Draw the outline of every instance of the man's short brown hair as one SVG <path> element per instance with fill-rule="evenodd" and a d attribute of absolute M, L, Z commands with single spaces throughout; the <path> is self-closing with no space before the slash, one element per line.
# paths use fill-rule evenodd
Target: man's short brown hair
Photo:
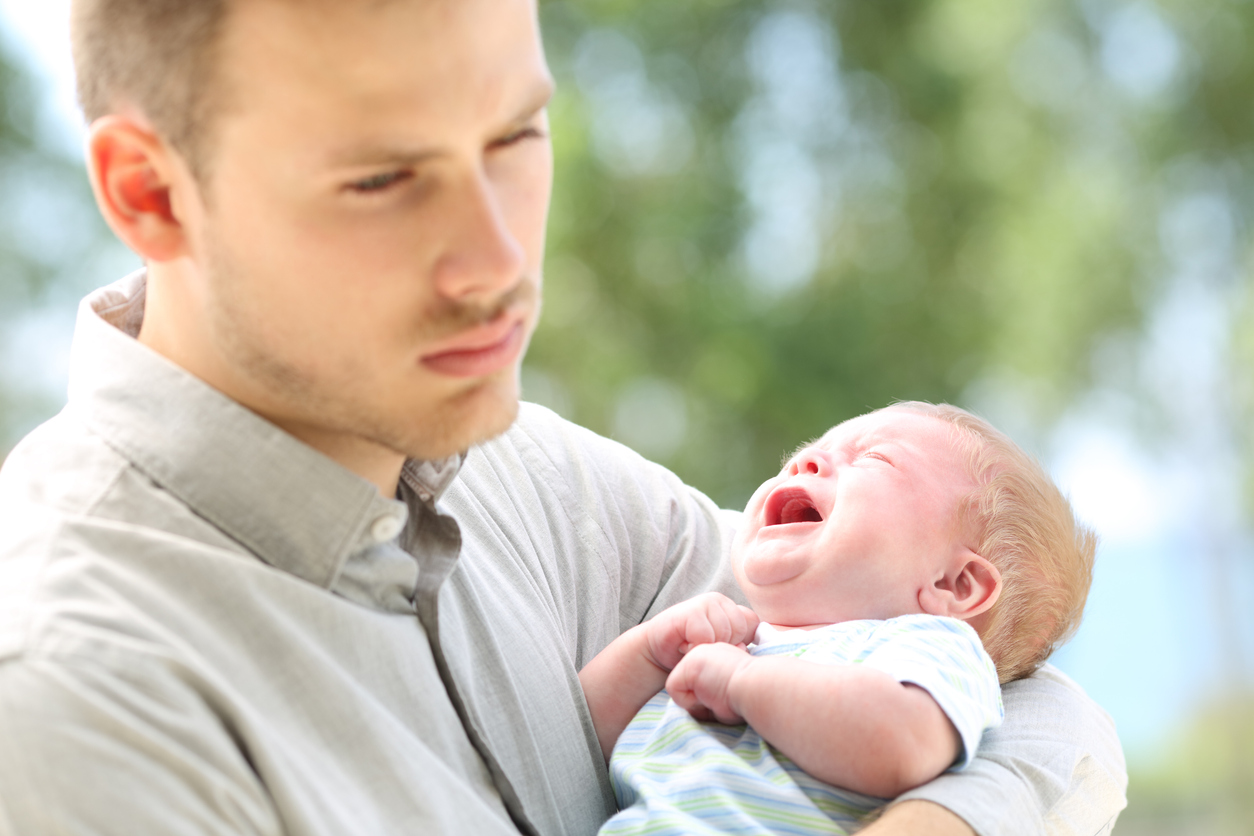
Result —
<path fill-rule="evenodd" d="M 975 550 L 999 569 L 1003 584 L 1001 595 L 989 612 L 981 637 L 997 668 L 1002 684 L 1031 674 L 1078 628 L 1090 586 L 1097 539 L 1093 531 L 1076 520 L 1071 505 L 1038 463 L 987 421 L 955 406 L 906 401 L 892 406 L 944 420 L 953 427 L 977 487 L 966 497 L 960 510 L 970 524 L 977 543 Z"/>
<path fill-rule="evenodd" d="M 72 0 L 71 35 L 80 104 L 89 123 L 131 104 L 150 120 L 154 129 L 186 158 L 195 173 L 202 175 L 206 159 L 211 117 L 216 114 L 221 93 L 216 77 L 216 53 L 227 11 L 227 0 Z"/>

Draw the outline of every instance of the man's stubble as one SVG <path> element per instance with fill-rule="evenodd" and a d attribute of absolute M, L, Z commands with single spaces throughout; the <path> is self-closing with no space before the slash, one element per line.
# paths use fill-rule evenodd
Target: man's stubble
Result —
<path fill-rule="evenodd" d="M 225 364 L 283 414 L 262 416 L 281 424 L 296 422 L 319 432 L 351 436 L 413 459 L 439 459 L 465 450 L 470 446 L 505 432 L 518 415 L 518 363 L 436 401 L 427 399 L 411 410 L 378 388 L 369 358 L 352 352 L 352 345 L 341 346 L 341 352 L 309 362 L 297 357 L 248 301 L 247 282 L 257 280 L 240 267 L 227 245 L 210 231 L 205 240 L 205 286 L 210 289 L 206 303 L 209 326 Z M 538 281 L 527 276 L 491 304 L 471 304 L 443 299 L 416 314 L 409 345 L 429 344 L 490 321 L 515 305 L 524 304 L 539 312 Z M 418 355 L 408 359 L 417 366 Z"/>

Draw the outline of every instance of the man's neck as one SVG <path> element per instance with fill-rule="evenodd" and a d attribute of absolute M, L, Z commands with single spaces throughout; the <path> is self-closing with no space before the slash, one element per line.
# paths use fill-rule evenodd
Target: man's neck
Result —
<path fill-rule="evenodd" d="M 170 273 L 188 265 L 150 265 L 143 324 L 138 337 L 140 342 L 233 400 L 377 487 L 382 497 L 396 497 L 400 473 L 406 459 L 405 455 L 361 436 L 317 426 L 288 417 L 268 408 L 265 394 L 240 377 L 216 352 L 205 349 L 213 340 L 201 327 L 203 323 L 178 316 L 179 312 L 191 308 L 190 301 L 167 297 L 170 287 L 185 288 L 188 284 Z M 164 269 L 168 274 L 155 282 L 153 273 Z"/>
<path fill-rule="evenodd" d="M 396 498 L 400 475 L 407 456 L 360 437 L 280 420 L 262 415 L 286 432 L 376 486 L 382 496 L 388 498 Z"/>

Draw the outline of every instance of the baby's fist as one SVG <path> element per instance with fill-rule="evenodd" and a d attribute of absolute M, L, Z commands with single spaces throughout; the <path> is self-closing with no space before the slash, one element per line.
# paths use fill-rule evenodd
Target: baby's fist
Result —
<path fill-rule="evenodd" d="M 743 718 L 732 703 L 732 680 L 739 671 L 754 660 L 743 648 L 729 644 L 709 644 L 695 648 L 683 658 L 670 674 L 666 683 L 666 690 L 674 701 L 698 720 L 716 720 L 721 723 L 732 724 L 742 722 Z"/>
<path fill-rule="evenodd" d="M 672 670 L 683 656 L 696 646 L 719 642 L 742 646 L 753 640 L 759 620 L 753 611 L 734 602 L 720 593 L 710 592 L 688 600 L 664 610 L 647 623 L 647 648 L 654 663 L 664 670 Z"/>

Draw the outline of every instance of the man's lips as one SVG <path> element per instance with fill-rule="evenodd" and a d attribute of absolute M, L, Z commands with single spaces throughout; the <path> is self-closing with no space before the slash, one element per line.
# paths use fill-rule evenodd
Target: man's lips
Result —
<path fill-rule="evenodd" d="M 808 492 L 801 487 L 791 486 L 781 486 L 773 491 L 767 498 L 764 509 L 764 527 L 799 523 L 813 523 L 822 522 L 823 518 Z"/>
<path fill-rule="evenodd" d="M 502 315 L 496 320 L 463 333 L 439 346 L 436 350 L 423 356 L 420 361 L 425 368 L 436 373 L 454 377 L 474 377 L 488 375 L 513 363 L 518 357 L 523 347 L 525 331 L 524 327 L 525 317 L 520 314 Z"/>

